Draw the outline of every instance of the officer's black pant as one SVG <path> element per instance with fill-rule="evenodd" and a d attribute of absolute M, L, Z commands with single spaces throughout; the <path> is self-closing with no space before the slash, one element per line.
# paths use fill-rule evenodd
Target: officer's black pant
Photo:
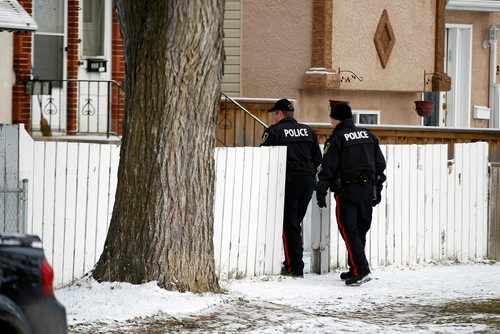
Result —
<path fill-rule="evenodd" d="M 366 235 L 371 225 L 372 213 L 373 186 L 371 184 L 365 185 L 355 183 L 343 186 L 341 194 L 335 194 L 336 204 L 336 214 L 338 227 L 346 246 L 348 253 L 348 262 L 350 269 L 356 275 L 370 273 L 369 265 L 365 253 Z"/>
<path fill-rule="evenodd" d="M 287 177 L 285 189 L 284 215 L 283 230 L 283 239 L 285 259 L 283 263 L 286 270 L 291 274 L 298 275 L 302 275 L 304 266 L 303 259 L 303 252 L 301 223 L 304 217 L 315 186 L 315 179 L 313 175 L 293 175 Z"/>

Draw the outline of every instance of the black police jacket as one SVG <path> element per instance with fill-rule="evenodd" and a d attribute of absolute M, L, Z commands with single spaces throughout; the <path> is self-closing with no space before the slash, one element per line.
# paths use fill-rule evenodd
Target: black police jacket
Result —
<path fill-rule="evenodd" d="M 312 129 L 308 126 L 297 122 L 294 118 L 289 117 L 283 119 L 277 123 L 267 128 L 263 134 L 261 146 L 287 146 L 287 160 L 286 171 L 287 175 L 308 174 L 315 175 L 317 171 L 317 167 L 320 165 L 322 156 L 316 136 Z"/>
<path fill-rule="evenodd" d="M 373 182 L 381 176 L 385 179 L 384 171 L 386 167 L 386 161 L 380 149 L 378 140 L 369 130 L 355 126 L 352 119 L 347 119 L 336 126 L 331 135 L 326 142 L 324 148 L 321 169 L 318 175 L 319 179 L 316 190 L 319 197 L 326 196 L 328 189 L 334 185 L 335 178 L 340 177 L 341 184 L 359 182 L 360 177 L 371 180 Z"/>

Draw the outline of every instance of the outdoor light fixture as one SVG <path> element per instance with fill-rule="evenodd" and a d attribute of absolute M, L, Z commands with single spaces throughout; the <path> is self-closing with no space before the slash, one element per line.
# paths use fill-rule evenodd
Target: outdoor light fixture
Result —
<path fill-rule="evenodd" d="M 497 36 L 499 31 L 499 29 L 496 25 L 492 25 L 489 30 L 488 33 L 488 41 L 491 43 L 497 40 Z"/>
<path fill-rule="evenodd" d="M 488 31 L 487 38 L 488 39 L 483 42 L 483 48 L 487 48 L 492 45 L 495 41 L 497 41 L 498 34 L 500 30 L 498 25 L 491 25 Z"/>

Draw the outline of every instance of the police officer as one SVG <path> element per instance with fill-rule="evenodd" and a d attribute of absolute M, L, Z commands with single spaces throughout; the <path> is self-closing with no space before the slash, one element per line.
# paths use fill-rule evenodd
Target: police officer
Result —
<path fill-rule="evenodd" d="M 269 127 L 263 134 L 261 146 L 287 146 L 286 178 L 284 207 L 283 240 L 285 260 L 280 274 L 298 277 L 303 277 L 303 250 L 301 234 L 301 223 L 304 217 L 316 183 L 315 178 L 317 168 L 321 162 L 321 153 L 316 135 L 311 128 L 306 125 L 298 123 L 293 117 L 294 113 L 294 108 L 291 102 L 286 99 L 280 99 L 268 111 L 273 113 L 275 124 Z"/>
<path fill-rule="evenodd" d="M 336 202 L 336 217 L 339 230 L 344 240 L 348 253 L 349 272 L 341 273 L 340 278 L 344 280 L 346 285 L 358 285 L 371 279 L 369 265 L 365 255 L 366 234 L 370 228 L 373 207 L 380 202 L 382 185 L 385 180 L 384 171 L 386 167 L 385 159 L 380 149 L 378 140 L 369 130 L 357 127 L 353 124 L 351 107 L 346 103 L 335 104 L 331 101 L 331 122 L 334 127 L 332 135 L 328 138 L 323 151 L 323 158 L 316 192 L 318 205 L 323 208 L 327 207 L 325 199 L 329 187 L 334 193 Z"/>

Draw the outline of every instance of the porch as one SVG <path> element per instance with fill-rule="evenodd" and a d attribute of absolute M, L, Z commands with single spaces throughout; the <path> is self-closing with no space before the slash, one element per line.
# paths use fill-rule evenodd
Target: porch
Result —
<path fill-rule="evenodd" d="M 29 98 L 30 122 L 26 127 L 31 133 L 33 137 L 88 136 L 104 136 L 108 137 L 121 135 L 124 110 L 125 91 L 119 82 L 111 80 L 26 80 L 25 85 L 25 93 Z"/>

